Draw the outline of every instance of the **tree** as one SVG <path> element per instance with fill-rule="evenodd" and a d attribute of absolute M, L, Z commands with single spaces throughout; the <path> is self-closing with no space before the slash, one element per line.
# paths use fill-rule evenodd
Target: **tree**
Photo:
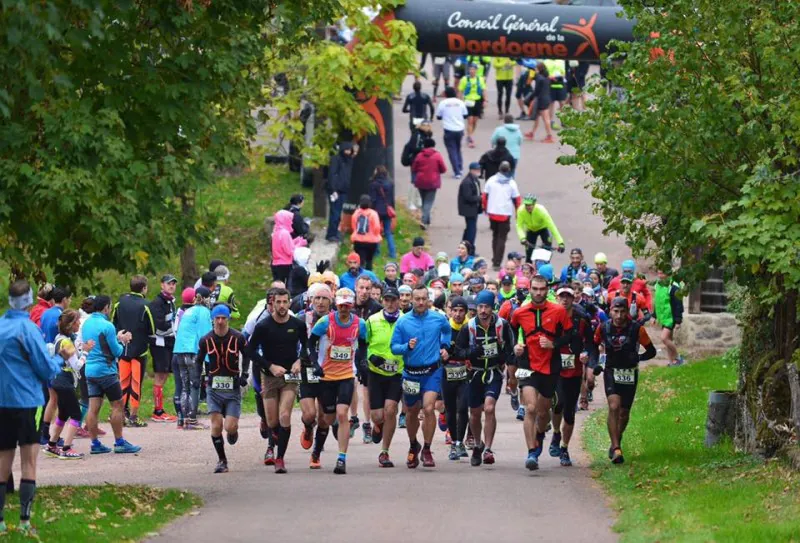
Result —
<path fill-rule="evenodd" d="M 635 254 L 669 262 L 680 258 L 682 277 L 690 283 L 703 279 L 711 266 L 722 266 L 747 290 L 746 311 L 739 316 L 744 329 L 740 368 L 740 385 L 743 399 L 742 422 L 748 447 L 772 453 L 793 438 L 790 417 L 800 420 L 800 405 L 791 405 L 790 382 L 798 374 L 791 366 L 800 364 L 798 306 L 800 302 L 800 202 L 798 195 L 800 128 L 800 92 L 792 82 L 800 73 L 800 46 L 795 38 L 799 29 L 800 4 L 789 2 L 686 0 L 642 3 L 624 0 L 626 16 L 637 19 L 635 42 L 616 44 L 618 51 L 610 58 L 608 78 L 621 92 L 610 93 L 599 87 L 586 115 L 570 115 L 562 139 L 575 148 L 575 155 L 561 157 L 561 163 L 583 165 L 593 176 L 590 187 L 598 202 L 595 209 L 606 220 L 608 231 L 625 235 Z"/>

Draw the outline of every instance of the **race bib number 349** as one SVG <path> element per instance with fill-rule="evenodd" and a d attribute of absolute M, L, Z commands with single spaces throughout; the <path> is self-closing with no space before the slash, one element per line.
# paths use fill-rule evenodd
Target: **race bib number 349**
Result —
<path fill-rule="evenodd" d="M 352 348 L 348 346 L 337 346 L 335 345 L 330 348 L 330 359 L 336 361 L 346 361 L 351 360 L 352 356 Z"/>

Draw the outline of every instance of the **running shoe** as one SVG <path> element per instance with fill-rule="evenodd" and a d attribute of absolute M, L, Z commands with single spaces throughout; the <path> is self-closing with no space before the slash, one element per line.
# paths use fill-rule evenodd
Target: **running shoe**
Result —
<path fill-rule="evenodd" d="M 382 428 L 377 424 L 372 427 L 371 439 L 373 444 L 377 444 L 381 443 L 382 439 Z"/>
<path fill-rule="evenodd" d="M 220 473 L 226 473 L 229 471 L 228 466 L 226 461 L 219 461 L 216 466 L 215 470 L 214 471 L 215 474 Z"/>
<path fill-rule="evenodd" d="M 153 413 L 151 417 L 152 422 L 163 423 L 176 422 L 178 418 L 165 412 L 160 413 L 162 414 L 157 414 Z"/>
<path fill-rule="evenodd" d="M 624 462 L 624 457 L 621 449 L 619 448 L 615 448 L 613 452 L 613 455 L 611 460 L 613 464 L 623 464 Z"/>
<path fill-rule="evenodd" d="M 60 449 L 56 446 L 50 447 L 52 446 L 46 445 L 42 450 L 44 454 L 45 455 L 52 458 L 57 458 L 59 457 Z"/>
<path fill-rule="evenodd" d="M 547 136 L 540 141 L 543 143 L 551 144 L 556 142 L 552 135 L 549 135 Z"/>
<path fill-rule="evenodd" d="M 334 474 L 346 474 L 346 462 L 344 459 L 338 458 L 336 464 L 334 471 L 333 469 Z"/>
<path fill-rule="evenodd" d="M 17 526 L 17 531 L 21 533 L 24 537 L 37 537 L 38 533 L 36 529 L 28 522 L 24 522 Z"/>
<path fill-rule="evenodd" d="M 510 402 L 512 410 L 514 411 L 518 411 L 520 407 L 519 396 L 518 392 L 517 394 L 511 394 L 510 398 Z"/>
<path fill-rule="evenodd" d="M 436 466 L 433 457 L 432 452 L 430 448 L 422 449 L 422 461 L 423 467 L 431 468 Z"/>
<path fill-rule="evenodd" d="M 277 458 L 274 463 L 275 471 L 276 474 L 283 474 L 287 473 L 287 472 L 284 461 L 282 458 Z"/>
<path fill-rule="evenodd" d="M 532 452 L 530 452 L 525 462 L 525 466 L 527 470 L 533 471 L 538 470 L 538 457 Z"/>
<path fill-rule="evenodd" d="M 525 408 L 524 406 L 520 406 L 517 410 L 516 419 L 519 421 L 524 421 L 525 415 Z"/>
<path fill-rule="evenodd" d="M 534 453 L 537 459 L 537 461 L 539 457 L 543 451 L 543 444 L 544 434 L 541 435 L 543 436 L 537 436 L 536 439 L 537 443 L 538 441 L 538 446 L 534 448 Z"/>
<path fill-rule="evenodd" d="M 561 466 L 567 467 L 572 466 L 572 462 L 567 449 L 563 447 L 562 446 L 560 453 L 560 462 Z"/>
<path fill-rule="evenodd" d="M 141 450 L 141 446 L 136 446 L 132 444 L 125 440 L 120 444 L 115 444 L 113 448 L 114 453 L 121 454 L 130 454 L 137 453 Z"/>
<path fill-rule="evenodd" d="M 451 435 L 448 429 L 445 433 L 445 444 L 448 445 L 452 445 L 453 443 Z"/>
<path fill-rule="evenodd" d="M 419 454 L 421 449 L 421 445 L 417 442 L 410 447 L 407 457 L 407 467 L 410 469 L 414 469 L 418 467 L 419 463 Z"/>
<path fill-rule="evenodd" d="M 406 417 L 405 413 L 401 413 L 399 416 L 399 422 L 398 424 L 399 428 L 404 429 L 406 428 Z"/>
<path fill-rule="evenodd" d="M 139 428 L 143 428 L 148 426 L 147 422 L 142 420 L 137 417 L 130 417 L 125 420 L 124 427 Z"/>
<path fill-rule="evenodd" d="M 312 453 L 310 458 L 309 469 L 316 470 L 321 469 L 321 464 L 319 456 L 316 455 Z"/>
<path fill-rule="evenodd" d="M 445 413 L 440 413 L 438 417 L 438 424 L 439 430 L 443 432 L 447 430 L 447 425 Z"/>
<path fill-rule="evenodd" d="M 483 456 L 483 463 L 489 465 L 493 464 L 495 463 L 495 459 L 493 453 L 490 448 L 489 450 L 488 448 L 484 451 Z"/>
<path fill-rule="evenodd" d="M 269 439 L 270 430 L 265 420 L 262 419 L 260 422 L 260 434 L 262 438 L 266 440 Z"/>
<path fill-rule="evenodd" d="M 229 432 L 226 435 L 226 439 L 229 445 L 234 445 L 237 443 L 239 435 L 238 431 L 233 433 Z"/>
<path fill-rule="evenodd" d="M 459 448 L 455 445 L 451 445 L 448 457 L 449 460 L 454 461 L 458 461 L 460 457 L 458 449 Z"/>
<path fill-rule="evenodd" d="M 312 447 L 313 443 L 313 427 L 304 427 L 303 431 L 300 435 L 300 440 L 301 446 L 304 450 L 308 450 Z"/>
<path fill-rule="evenodd" d="M 534 133 L 532 132 L 528 132 L 524 134 L 524 138 L 527 140 L 533 140 L 534 138 Z"/>
<path fill-rule="evenodd" d="M 99 454 L 111 453 L 112 449 L 100 443 L 96 445 L 92 443 L 90 450 L 90 454 L 94 455 Z"/>
<path fill-rule="evenodd" d="M 89 438 L 91 437 L 89 432 L 85 429 L 81 427 L 79 427 L 76 431 L 75 438 L 78 439 L 84 439 Z"/>
<path fill-rule="evenodd" d="M 561 452 L 561 433 L 553 433 L 551 443 L 549 449 L 549 453 L 551 457 L 558 458 Z"/>
<path fill-rule="evenodd" d="M 62 460 L 79 460 L 84 458 L 84 454 L 76 452 L 72 449 L 66 450 L 61 449 L 59 452 L 58 458 Z"/>
<path fill-rule="evenodd" d="M 184 425 L 184 421 L 183 417 L 179 417 L 177 421 L 177 427 L 178 429 L 182 429 Z"/>
<path fill-rule="evenodd" d="M 610 448 L 609 446 L 608 457 L 610 459 L 612 459 L 614 455 L 615 448 L 612 446 Z"/>
<path fill-rule="evenodd" d="M 372 443 L 372 428 L 370 423 L 366 422 L 362 424 L 363 439 L 362 437 L 363 443 L 367 444 Z M 351 428 L 351 434 L 353 433 Z"/>
<path fill-rule="evenodd" d="M 462 443 L 460 443 L 456 445 L 459 454 L 459 458 L 467 458 L 469 457 L 469 453 L 467 451 L 466 446 Z"/>
<path fill-rule="evenodd" d="M 482 454 L 484 450 L 484 445 L 480 444 L 475 446 L 472 450 L 472 454 L 470 460 L 470 465 L 474 467 L 480 466 L 482 462 Z"/>
<path fill-rule="evenodd" d="M 264 458 L 264 464 L 268 466 L 273 465 L 275 465 L 275 461 L 274 448 L 272 447 L 268 447 L 265 453 Z"/>
<path fill-rule="evenodd" d="M 382 452 L 379 454 L 378 461 L 379 467 L 384 468 L 393 468 L 394 466 L 393 462 L 390 459 L 388 452 Z"/>
<path fill-rule="evenodd" d="M 186 419 L 184 423 L 183 429 L 186 431 L 201 430 L 205 430 L 209 427 L 195 420 Z"/>
<path fill-rule="evenodd" d="M 353 439 L 355 435 L 356 431 L 360 424 L 359 419 L 357 416 L 352 416 L 350 419 L 350 439 Z"/>

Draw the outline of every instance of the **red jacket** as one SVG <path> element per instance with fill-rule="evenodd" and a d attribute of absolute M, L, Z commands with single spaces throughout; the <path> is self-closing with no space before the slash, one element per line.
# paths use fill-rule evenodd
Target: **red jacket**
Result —
<path fill-rule="evenodd" d="M 639 278 L 635 278 L 632 284 L 631 291 L 639 294 L 642 298 L 648 310 L 652 312 L 653 310 L 653 304 L 652 295 L 645 280 Z M 612 292 L 616 293 L 616 292 L 621 290 L 621 275 L 620 275 L 613 278 L 609 284 L 608 289 L 609 296 L 608 298 L 609 302 L 613 299 Z"/>
<path fill-rule="evenodd" d="M 421 190 L 438 190 L 441 186 L 441 174 L 444 174 L 447 170 L 444 160 L 440 153 L 433 148 L 425 148 L 417 154 L 412 164 L 412 171 L 415 175 L 415 179 L 414 186 Z"/>
<path fill-rule="evenodd" d="M 31 309 L 30 314 L 30 320 L 34 322 L 37 326 L 41 326 L 40 322 L 42 315 L 45 311 L 53 306 L 52 302 L 46 301 L 41 298 L 37 298 L 37 304 Z"/>

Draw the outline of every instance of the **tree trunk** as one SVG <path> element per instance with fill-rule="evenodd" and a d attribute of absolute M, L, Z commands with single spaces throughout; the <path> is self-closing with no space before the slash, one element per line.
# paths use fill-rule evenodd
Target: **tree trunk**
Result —
<path fill-rule="evenodd" d="M 199 273 L 196 262 L 196 250 L 193 244 L 187 243 L 181 253 L 180 262 L 181 260 L 181 276 L 183 288 L 185 288 L 193 286 L 199 277 Z"/>

